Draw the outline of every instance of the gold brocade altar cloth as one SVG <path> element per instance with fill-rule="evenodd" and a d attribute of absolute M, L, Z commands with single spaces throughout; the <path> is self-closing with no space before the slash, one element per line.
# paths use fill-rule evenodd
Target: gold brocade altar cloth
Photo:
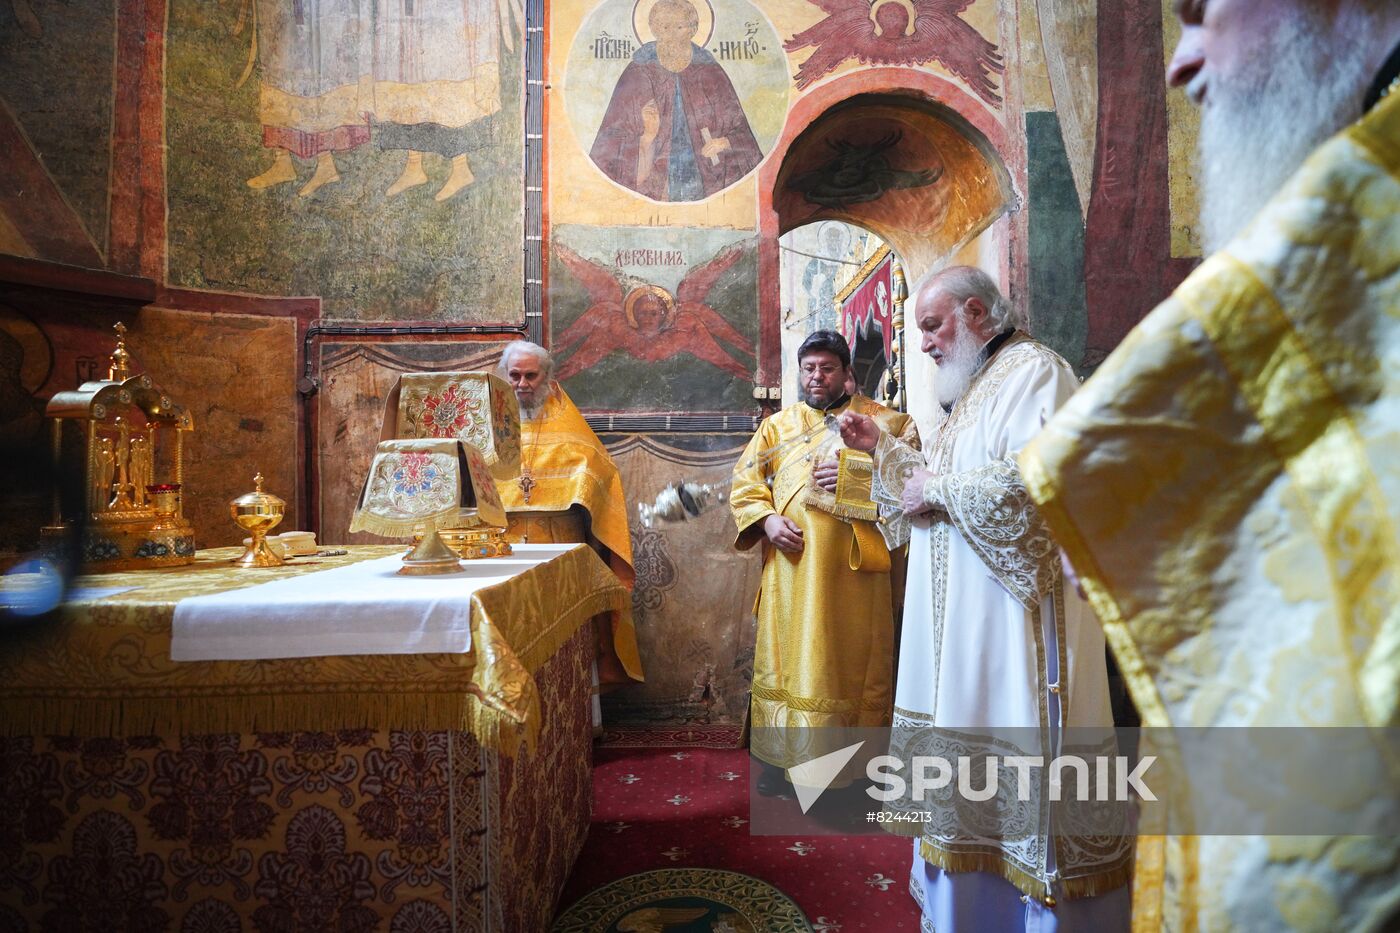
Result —
<path fill-rule="evenodd" d="M 178 662 L 171 660 L 172 623 L 176 604 L 183 599 L 248 587 L 403 552 L 402 546 L 353 546 L 344 556 L 300 559 L 283 567 L 246 571 L 229 565 L 239 548 L 200 551 L 191 566 L 81 578 L 60 622 L 41 628 L 15 631 L 0 642 L 0 736 L 71 734 L 122 736 L 188 733 L 323 731 L 368 728 L 388 721 L 403 729 L 469 731 L 485 747 L 514 755 L 522 742 L 531 750 L 540 729 L 540 696 L 533 676 L 593 615 L 630 606 L 630 593 L 590 548 L 581 545 L 497 583 L 477 589 L 468 595 L 472 651 L 464 653 L 354 655 L 279 659 Z M 101 593 L 118 587 L 133 587 L 123 592 Z"/>

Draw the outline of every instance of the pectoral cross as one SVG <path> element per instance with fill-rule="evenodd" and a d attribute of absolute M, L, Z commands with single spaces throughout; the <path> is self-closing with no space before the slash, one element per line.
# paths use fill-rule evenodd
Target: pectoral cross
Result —
<path fill-rule="evenodd" d="M 529 504 L 532 490 L 536 485 L 530 472 L 527 470 L 520 476 L 519 483 L 525 504 Z"/>

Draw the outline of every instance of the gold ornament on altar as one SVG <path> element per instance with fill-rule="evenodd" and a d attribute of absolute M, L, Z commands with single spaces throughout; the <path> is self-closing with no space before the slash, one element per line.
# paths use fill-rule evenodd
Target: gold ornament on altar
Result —
<path fill-rule="evenodd" d="M 473 447 L 454 439 L 402 439 L 382 441 L 378 446 L 350 526 L 350 532 L 365 531 L 385 537 L 418 536 L 415 548 L 405 558 L 400 573 L 411 575 L 450 573 L 460 570 L 459 557 L 444 541 L 440 529 L 464 530 L 473 524 L 505 527 L 505 512 L 483 456 Z"/>
<path fill-rule="evenodd" d="M 238 497 L 229 503 L 231 516 L 238 526 L 252 535 L 243 555 L 233 561 L 236 566 L 244 568 L 280 567 L 286 561 L 268 545 L 266 534 L 281 522 L 285 513 L 285 500 L 263 491 L 264 476 L 259 472 L 254 479 L 255 491 Z"/>
<path fill-rule="evenodd" d="M 191 416 L 154 383 L 148 374 L 132 375 L 130 354 L 126 346 L 126 326 L 115 324 L 116 342 L 107 379 L 88 381 L 76 389 L 57 393 L 46 406 L 45 415 L 53 420 L 53 452 L 56 463 L 64 456 L 65 423 L 81 430 L 86 494 L 80 555 L 84 572 L 99 572 L 185 565 L 193 562 L 195 551 L 194 529 L 182 514 L 183 470 L 183 434 L 194 429 Z M 55 508 L 54 524 L 41 530 L 41 541 L 54 548 L 66 537 L 67 524 L 79 516 L 58 514 Z"/>
<path fill-rule="evenodd" d="M 521 429 L 518 402 L 509 384 L 494 374 L 482 372 L 403 373 L 386 399 L 380 440 L 456 439 L 476 457 L 470 475 L 471 496 L 476 505 L 464 508 L 452 523 L 438 527 L 436 534 L 422 536 L 439 538 L 463 559 L 507 556 L 513 552 L 503 533 L 508 521 L 495 482 L 515 481 L 521 474 Z"/>

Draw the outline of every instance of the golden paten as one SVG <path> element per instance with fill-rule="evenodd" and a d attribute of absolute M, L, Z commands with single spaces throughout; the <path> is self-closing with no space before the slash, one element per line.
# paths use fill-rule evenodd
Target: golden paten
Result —
<path fill-rule="evenodd" d="M 79 513 L 63 514 L 56 502 L 52 524 L 40 531 L 44 549 L 59 551 L 77 524 L 81 528 L 80 557 L 83 569 L 89 573 L 185 565 L 193 562 L 195 549 L 194 529 L 182 514 L 183 434 L 194 429 L 190 415 L 157 386 L 148 374 L 132 374 L 124 324 L 115 324 L 116 342 L 107 379 L 89 381 L 74 390 L 57 393 L 47 404 L 45 414 L 52 419 L 54 463 L 72 456 L 82 457 L 85 495 Z"/>

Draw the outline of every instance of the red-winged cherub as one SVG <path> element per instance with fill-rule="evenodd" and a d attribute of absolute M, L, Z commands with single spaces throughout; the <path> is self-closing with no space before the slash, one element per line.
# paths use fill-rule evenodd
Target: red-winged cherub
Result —
<path fill-rule="evenodd" d="M 809 46 L 815 49 L 797 70 L 796 85 L 800 91 L 851 57 L 869 65 L 914 65 L 936 60 L 964 81 L 985 100 L 996 105 L 1002 101 L 990 76 L 1003 72 L 1003 62 L 996 45 L 984 38 L 975 28 L 959 17 L 974 0 L 856 0 L 811 0 L 829 16 L 784 42 L 784 50 L 794 52 Z"/>
<path fill-rule="evenodd" d="M 619 349 L 638 360 L 657 362 L 686 352 L 740 378 L 749 378 L 751 369 L 728 353 L 719 340 L 752 357 L 752 343 L 704 301 L 718 279 L 740 259 L 744 251 L 743 245 L 733 245 L 687 274 L 673 297 L 666 289 L 651 284 L 637 285 L 624 293 L 624 284 L 611 270 L 583 258 L 566 246 L 555 244 L 555 254 L 588 291 L 592 305 L 555 340 L 555 352 L 560 354 L 578 346 L 559 366 L 556 378 L 562 380 L 587 369 Z"/>

